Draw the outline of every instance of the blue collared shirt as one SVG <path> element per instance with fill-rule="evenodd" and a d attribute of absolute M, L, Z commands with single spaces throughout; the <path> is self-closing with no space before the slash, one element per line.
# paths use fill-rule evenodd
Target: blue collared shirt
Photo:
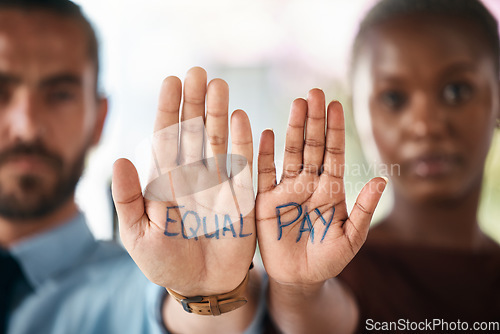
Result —
<path fill-rule="evenodd" d="M 166 333 L 161 320 L 161 305 L 166 290 L 148 281 L 123 248 L 111 242 L 96 241 L 87 226 L 83 215 L 79 214 L 72 220 L 56 228 L 23 241 L 11 248 L 10 252 L 19 261 L 25 275 L 25 281 L 18 284 L 15 289 L 13 306 L 9 316 L 8 334 L 116 334 Z"/>

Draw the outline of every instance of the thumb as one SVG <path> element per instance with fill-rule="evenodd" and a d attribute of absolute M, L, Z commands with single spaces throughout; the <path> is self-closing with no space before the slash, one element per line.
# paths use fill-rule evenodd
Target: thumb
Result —
<path fill-rule="evenodd" d="M 112 188 L 112 195 L 116 209 L 121 233 L 124 231 L 128 231 L 141 221 L 145 213 L 144 204 L 139 178 L 136 170 L 133 164 L 128 159 L 119 159 L 113 165 Z"/>
<path fill-rule="evenodd" d="M 387 184 L 387 178 L 378 177 L 369 181 L 363 188 L 357 198 L 354 206 L 349 217 L 346 222 L 344 228 L 345 234 L 349 241 L 354 252 L 357 252 L 362 246 L 366 239 L 373 214 L 383 192 Z"/>

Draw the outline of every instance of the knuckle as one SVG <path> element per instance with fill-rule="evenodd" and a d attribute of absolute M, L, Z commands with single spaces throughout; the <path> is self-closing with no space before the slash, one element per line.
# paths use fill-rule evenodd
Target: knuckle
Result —
<path fill-rule="evenodd" d="M 296 154 L 304 152 L 302 147 L 294 146 L 286 146 L 285 148 L 285 152 L 287 153 Z"/>
<path fill-rule="evenodd" d="M 343 154 L 345 153 L 344 149 L 333 147 L 327 147 L 326 150 L 326 152 L 330 154 L 337 155 Z"/>
<path fill-rule="evenodd" d="M 307 146 L 314 147 L 323 147 L 325 142 L 314 139 L 306 139 L 305 141 L 305 145 Z"/>
<path fill-rule="evenodd" d="M 224 136 L 214 135 L 208 135 L 208 139 L 210 144 L 213 145 L 223 145 L 226 143 L 226 139 Z"/>

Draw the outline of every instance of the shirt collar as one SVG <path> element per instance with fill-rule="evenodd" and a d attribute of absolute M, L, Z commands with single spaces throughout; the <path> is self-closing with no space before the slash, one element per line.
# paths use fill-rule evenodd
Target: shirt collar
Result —
<path fill-rule="evenodd" d="M 86 223 L 83 214 L 79 213 L 77 216 L 57 227 L 22 241 L 10 249 L 11 254 L 18 260 L 28 281 L 35 289 L 47 280 L 56 275 L 68 269 L 84 257 L 88 255 L 87 253 L 94 244 L 95 240 Z"/>

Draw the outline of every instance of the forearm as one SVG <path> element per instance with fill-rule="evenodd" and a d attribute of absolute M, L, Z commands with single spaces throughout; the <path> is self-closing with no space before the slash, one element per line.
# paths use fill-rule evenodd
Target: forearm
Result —
<path fill-rule="evenodd" d="M 250 325 L 256 314 L 259 301 L 261 286 L 260 275 L 256 269 L 250 271 L 249 281 L 244 295 L 247 300 L 245 305 L 233 311 L 217 316 L 207 316 L 188 313 L 182 308 L 182 305 L 169 295 L 164 300 L 162 313 L 165 326 L 171 333 L 197 333 L 201 332 L 218 333 L 242 333 Z"/>
<path fill-rule="evenodd" d="M 352 333 L 355 331 L 358 319 L 358 310 L 357 305 L 353 297 L 338 279 L 333 278 L 323 283 L 319 283 L 314 285 L 284 285 L 277 282 L 270 278 L 269 280 L 268 303 L 271 314 L 276 325 L 280 328 L 281 332 L 289 334 L 296 333 Z"/>

